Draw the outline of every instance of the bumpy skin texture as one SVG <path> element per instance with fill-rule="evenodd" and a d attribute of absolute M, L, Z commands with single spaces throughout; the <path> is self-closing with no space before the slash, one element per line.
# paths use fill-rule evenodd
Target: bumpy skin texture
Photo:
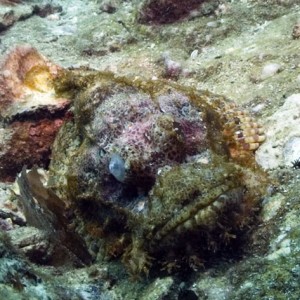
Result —
<path fill-rule="evenodd" d="M 182 162 L 187 155 L 193 155 L 200 151 L 205 144 L 206 130 L 203 124 L 199 111 L 192 107 L 189 102 L 187 97 L 177 93 L 172 93 L 158 97 L 158 103 L 153 102 L 148 94 L 138 93 L 124 88 L 124 92 L 119 93 L 105 99 L 96 110 L 93 119 L 89 133 L 97 147 L 106 152 L 106 157 L 111 157 L 114 152 L 118 154 L 124 159 L 126 173 L 124 181 L 127 183 L 138 185 L 154 180 L 158 169 L 166 164 L 171 165 Z"/>
<path fill-rule="evenodd" d="M 239 139 L 253 132 L 247 128 L 261 128 L 245 113 L 225 98 L 162 81 L 142 81 L 116 77 L 115 74 L 78 70 L 62 73 L 56 82 L 56 90 L 58 94 L 74 98 L 74 120 L 63 127 L 56 140 L 50 171 L 52 185 L 59 195 L 72 203 L 80 213 L 81 223 L 88 233 L 96 239 L 102 239 L 102 249 L 109 257 L 120 257 L 133 277 L 147 272 L 151 267 L 158 269 L 163 268 L 171 272 L 179 266 L 186 265 L 197 268 L 201 265 L 202 259 L 230 245 L 241 233 L 244 227 L 252 222 L 254 209 L 264 191 L 265 174 L 257 169 L 252 153 L 263 139 L 263 130 L 253 134 L 261 134 L 262 138 Z M 109 168 L 113 157 L 119 165 L 124 161 L 124 174 L 115 178 Z M 256 140 L 258 144 L 250 147 L 245 146 Z"/>

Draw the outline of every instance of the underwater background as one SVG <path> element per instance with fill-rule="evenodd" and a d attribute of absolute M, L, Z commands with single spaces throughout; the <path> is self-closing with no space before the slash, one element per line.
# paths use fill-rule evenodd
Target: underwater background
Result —
<path fill-rule="evenodd" d="M 0 299 L 118 299 L 139 300 L 204 299 L 208 300 L 235 299 L 299 299 L 300 291 L 300 63 L 300 2 L 295 0 L 185 0 L 44 0 L 0 0 L 0 295 Z"/>

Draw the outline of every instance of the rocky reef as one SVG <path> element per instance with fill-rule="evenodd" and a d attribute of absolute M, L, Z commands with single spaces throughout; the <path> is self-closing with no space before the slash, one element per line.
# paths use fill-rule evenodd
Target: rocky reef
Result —
<path fill-rule="evenodd" d="M 171 299 L 299 299 L 299 156 L 299 2 L 294 0 L 192 1 L 164 0 L 136 0 L 10 1 L 0 1 L 1 60 L 0 73 L 0 299 L 124 299 L 128 300 Z"/>

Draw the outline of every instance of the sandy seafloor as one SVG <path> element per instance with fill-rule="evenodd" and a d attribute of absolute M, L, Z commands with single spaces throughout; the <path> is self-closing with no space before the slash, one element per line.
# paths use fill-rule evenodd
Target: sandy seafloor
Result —
<path fill-rule="evenodd" d="M 186 281 L 173 275 L 132 281 L 120 267 L 108 262 L 86 268 L 64 272 L 55 270 L 51 267 L 31 266 L 17 257 L 5 242 L 4 235 L 0 241 L 0 299 L 178 299 L 206 299 L 210 300 L 227 299 L 300 299 L 300 169 L 292 169 L 292 162 L 300 158 L 300 31 L 297 36 L 297 25 L 300 29 L 300 8 L 299 1 L 285 0 L 220 1 L 204 15 L 193 12 L 188 17 L 170 24 L 152 26 L 137 23 L 136 18 L 141 2 L 133 0 L 123 1 L 53 0 L 48 2 L 53 6 L 60 6 L 63 10 L 41 17 L 32 12 L 32 4 L 41 5 L 42 1 L 25 1 L 17 6 L 0 6 L 0 22 L 11 10 L 16 18 L 15 23 L 1 32 L 0 41 L 0 52 L 3 56 L 16 45 L 29 44 L 57 64 L 65 68 L 84 66 L 99 70 L 109 70 L 119 75 L 143 77 L 150 79 L 161 78 L 165 68 L 161 57 L 166 54 L 181 65 L 182 71 L 176 79 L 177 83 L 205 90 L 228 97 L 251 112 L 265 127 L 266 140 L 256 152 L 256 162 L 278 181 L 277 192 L 266 199 L 260 212 L 262 222 L 254 233 L 255 238 L 250 248 L 250 253 L 238 261 L 219 262 L 207 269 L 197 271 Z M 9 190 L 2 183 L 1 202 L 6 201 Z M 90 282 L 94 272 L 99 272 L 99 285 Z M 27 268 L 42 279 L 26 278 Z M 106 12 L 103 5 L 108 3 L 116 8 L 114 12 Z M 111 282 L 107 273 L 112 273 L 115 281 Z M 24 276 L 26 284 L 19 284 Z"/>

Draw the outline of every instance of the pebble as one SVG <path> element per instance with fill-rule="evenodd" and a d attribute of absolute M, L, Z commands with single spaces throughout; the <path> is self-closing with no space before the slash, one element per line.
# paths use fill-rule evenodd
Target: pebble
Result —
<path fill-rule="evenodd" d="M 285 165 L 292 165 L 292 162 L 300 158 L 300 137 L 296 136 L 295 136 L 293 137 L 292 137 L 286 142 L 284 146 L 283 153 Z"/>
<path fill-rule="evenodd" d="M 281 68 L 281 65 L 277 63 L 269 63 L 264 66 L 261 73 L 261 79 L 263 80 L 272 76 L 279 72 Z"/>

